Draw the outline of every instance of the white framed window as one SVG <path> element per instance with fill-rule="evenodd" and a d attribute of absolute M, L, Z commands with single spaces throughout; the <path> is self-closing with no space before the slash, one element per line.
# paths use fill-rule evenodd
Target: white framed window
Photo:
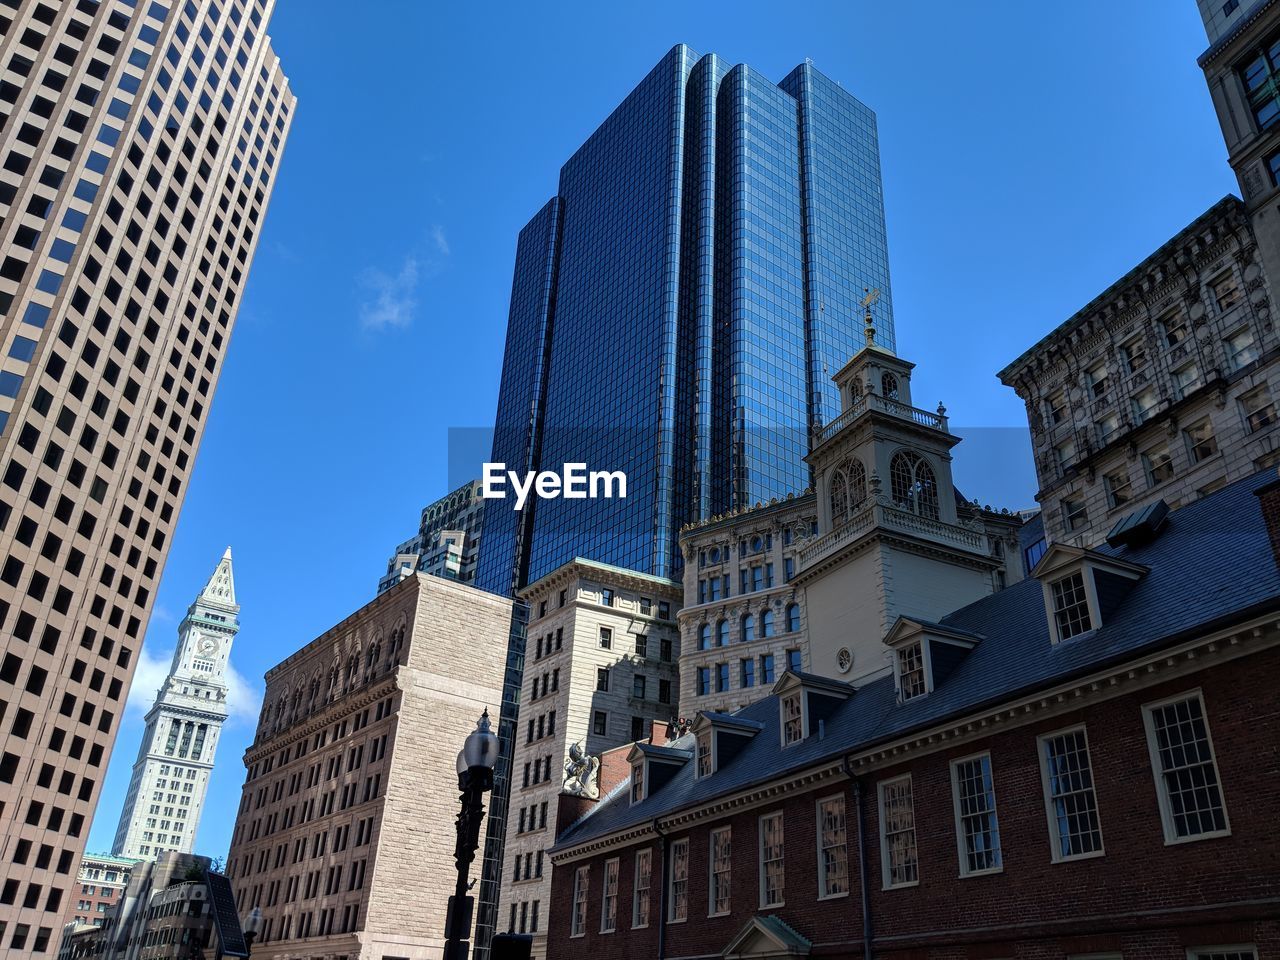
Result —
<path fill-rule="evenodd" d="M 632 765 L 631 782 L 631 803 L 638 803 L 644 799 L 645 780 L 644 776 L 645 772 L 645 761 L 643 759 Z"/>
<path fill-rule="evenodd" d="M 1172 698 L 1144 705 L 1143 713 L 1166 844 L 1230 835 L 1230 829 L 1201 692 L 1196 690 Z"/>
<path fill-rule="evenodd" d="M 1147 450 L 1142 454 L 1143 461 L 1149 485 L 1154 487 L 1173 478 L 1175 474 L 1172 458 L 1167 445 L 1162 443 Z"/>
<path fill-rule="evenodd" d="M 1241 300 L 1240 289 L 1233 275 L 1228 271 L 1209 283 L 1219 312 L 1224 311 Z"/>
<path fill-rule="evenodd" d="M 1193 361 L 1184 365 L 1173 371 L 1171 377 L 1175 390 L 1175 396 L 1180 397 L 1184 396 L 1199 386 L 1201 382 L 1200 372 L 1197 364 Z"/>
<path fill-rule="evenodd" d="M 897 650 L 897 662 L 900 700 L 905 702 L 916 697 L 925 695 L 928 691 L 926 671 L 922 646 L 919 641 L 902 647 Z"/>
<path fill-rule="evenodd" d="M 635 856 L 633 894 L 632 929 L 646 928 L 649 924 L 650 912 L 650 888 L 652 872 L 652 848 L 646 848 L 637 851 Z"/>
<path fill-rule="evenodd" d="M 1051 423 L 1056 425 L 1064 420 L 1068 411 L 1066 397 L 1064 391 L 1057 391 L 1046 400 L 1048 415 Z"/>
<path fill-rule="evenodd" d="M 1229 370 L 1237 370 L 1257 359 L 1260 353 L 1252 331 L 1247 326 L 1232 334 L 1225 341 L 1225 345 Z"/>
<path fill-rule="evenodd" d="M 1003 870 L 995 794 L 989 752 L 951 762 L 951 774 L 959 860 L 961 877 Z"/>
<path fill-rule="evenodd" d="M 1133 374 L 1146 366 L 1147 360 L 1146 346 L 1143 337 L 1140 335 L 1132 338 L 1120 347 L 1124 359 L 1126 368 L 1128 373 Z"/>
<path fill-rule="evenodd" d="M 1062 499 L 1061 508 L 1064 524 L 1068 531 L 1075 531 L 1087 525 L 1088 517 L 1086 502 L 1083 496 Z"/>
<path fill-rule="evenodd" d="M 689 841 L 687 837 L 673 842 L 671 846 L 671 866 L 668 895 L 669 906 L 668 913 L 668 923 L 684 922 L 688 915 L 688 893 Z"/>
<path fill-rule="evenodd" d="M 1180 312 L 1176 311 L 1165 316 L 1160 322 L 1163 329 L 1166 347 L 1173 347 L 1185 340 L 1188 334 L 1188 329 L 1185 317 Z"/>
<path fill-rule="evenodd" d="M 801 693 L 797 691 L 782 697 L 781 706 L 783 721 L 783 747 L 788 746 L 803 739 L 803 710 Z"/>
<path fill-rule="evenodd" d="M 1257 960 L 1257 947 L 1251 944 L 1247 945 L 1235 944 L 1237 945 L 1217 945 L 1188 948 L 1186 954 L 1187 960 Z"/>
<path fill-rule="evenodd" d="M 784 839 L 783 816 L 782 811 L 776 811 L 759 817 L 760 908 L 776 907 L 784 904 Z"/>
<path fill-rule="evenodd" d="M 713 771 L 712 742 L 712 730 L 705 729 L 696 735 L 697 773 L 698 778 L 708 777 Z"/>
<path fill-rule="evenodd" d="M 1094 628 L 1091 606 L 1082 571 L 1078 570 L 1066 576 L 1053 581 L 1049 585 L 1057 641 L 1064 641 L 1088 632 Z"/>
<path fill-rule="evenodd" d="M 846 806 L 844 793 L 841 793 L 817 800 L 819 899 L 847 896 L 849 892 Z"/>
<path fill-rule="evenodd" d="M 918 863 L 911 776 L 906 775 L 880 783 L 878 791 L 879 799 L 882 884 L 884 889 L 912 886 L 918 884 Z"/>
<path fill-rule="evenodd" d="M 1113 413 L 1107 413 L 1095 422 L 1095 426 L 1099 444 L 1103 445 L 1107 444 L 1119 429 L 1119 418 L 1117 414 Z"/>
<path fill-rule="evenodd" d="M 727 826 L 714 829 L 710 832 L 710 847 L 709 894 L 708 898 L 709 916 L 718 916 L 730 913 L 731 828 Z"/>
<path fill-rule="evenodd" d="M 1052 859 L 1056 862 L 1103 855 L 1103 843 L 1086 730 L 1080 726 L 1038 737 L 1039 757 L 1051 845 Z"/>
<path fill-rule="evenodd" d="M 1099 362 L 1085 372 L 1091 396 L 1096 399 L 1105 395 L 1109 386 L 1109 379 L 1107 367 L 1104 362 Z"/>
<path fill-rule="evenodd" d="M 575 871 L 573 893 L 573 911 L 571 917 L 571 937 L 581 937 L 585 935 L 585 926 L 589 880 L 589 866 L 579 866 Z"/>
<path fill-rule="evenodd" d="M 616 931 L 617 919 L 618 883 L 620 862 L 618 858 L 611 858 L 605 862 L 601 910 L 601 933 L 610 933 Z"/>
<path fill-rule="evenodd" d="M 1077 457 L 1077 448 L 1074 440 L 1070 439 L 1054 447 L 1059 467 L 1064 470 L 1068 468 Z"/>
<path fill-rule="evenodd" d="M 1159 402 L 1158 396 L 1154 388 L 1148 387 L 1133 397 L 1131 401 L 1136 425 L 1145 422 L 1155 413 Z"/>
<path fill-rule="evenodd" d="M 1107 496 L 1109 507 L 1113 509 L 1123 506 L 1132 500 L 1132 487 L 1130 474 L 1127 466 L 1123 465 L 1103 475 L 1104 488 Z"/>
<path fill-rule="evenodd" d="M 1206 418 L 1186 428 L 1184 432 L 1190 459 L 1194 463 L 1199 463 L 1215 455 L 1218 451 L 1218 446 L 1211 421 Z"/>
<path fill-rule="evenodd" d="M 1245 419 L 1247 429 L 1252 433 L 1257 432 L 1275 423 L 1278 419 L 1276 407 L 1269 388 L 1267 384 L 1263 384 L 1240 397 L 1241 408 Z"/>

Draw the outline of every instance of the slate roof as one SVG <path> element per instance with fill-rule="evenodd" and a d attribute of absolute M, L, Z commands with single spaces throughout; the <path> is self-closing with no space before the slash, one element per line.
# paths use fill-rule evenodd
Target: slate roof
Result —
<path fill-rule="evenodd" d="M 825 722 L 825 733 L 782 749 L 776 697 L 767 697 L 732 715 L 761 723 L 762 729 L 725 768 L 702 780 L 695 779 L 695 764 L 689 763 L 655 793 L 632 806 L 625 791 L 601 802 L 562 835 L 552 850 L 562 850 L 843 756 L 974 710 L 1044 688 L 1191 636 L 1241 621 L 1269 609 L 1280 609 L 1280 576 L 1255 491 L 1276 481 L 1276 472 L 1268 469 L 1171 513 L 1166 530 L 1152 542 L 1139 547 L 1098 547 L 1098 552 L 1150 567 L 1096 631 L 1060 644 L 1051 644 L 1041 582 L 1028 578 L 942 618 L 941 625 L 984 636 L 932 693 L 904 704 L 897 703 L 892 676 L 867 683 L 837 707 Z"/>

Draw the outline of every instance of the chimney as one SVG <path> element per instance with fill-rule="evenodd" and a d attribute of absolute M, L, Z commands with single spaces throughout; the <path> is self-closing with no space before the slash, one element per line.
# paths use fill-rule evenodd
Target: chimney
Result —
<path fill-rule="evenodd" d="M 1280 477 L 1254 491 L 1255 495 L 1259 498 L 1262 516 L 1266 527 L 1273 555 L 1278 565 L 1280 565 Z"/>
<path fill-rule="evenodd" d="M 630 776 L 630 766 L 627 757 L 634 744 L 629 743 L 604 751 L 599 757 L 600 764 L 596 776 L 599 798 L 593 799 L 585 796 L 562 793 L 558 796 L 555 833 L 558 838 L 565 829 L 583 817 L 604 797 Z"/>

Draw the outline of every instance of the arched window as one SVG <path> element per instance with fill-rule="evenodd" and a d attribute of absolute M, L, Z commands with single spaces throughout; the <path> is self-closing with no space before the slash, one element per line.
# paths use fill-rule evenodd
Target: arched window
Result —
<path fill-rule="evenodd" d="M 711 625 L 703 623 L 699 629 L 698 650 L 704 650 L 709 649 L 711 645 Z"/>
<path fill-rule="evenodd" d="M 885 371 L 882 376 L 882 394 L 886 399 L 895 400 L 899 399 L 899 385 L 896 377 L 893 373 Z"/>
<path fill-rule="evenodd" d="M 848 508 L 850 514 L 854 514 L 866 499 L 867 493 L 866 469 L 860 460 L 850 459 L 844 463 L 844 470 L 848 479 Z"/>
<path fill-rule="evenodd" d="M 912 451 L 900 451 L 893 456 L 890 466 L 892 500 L 898 508 L 932 519 L 937 519 L 939 515 L 939 504 L 936 480 L 933 470 L 920 455 Z"/>
<path fill-rule="evenodd" d="M 761 632 L 761 636 L 766 638 L 774 636 L 774 616 L 772 610 L 767 609 L 762 612 L 760 620 Z"/>
<path fill-rule="evenodd" d="M 798 632 L 800 628 L 800 616 L 798 604 L 791 603 L 786 609 L 787 632 Z"/>
<path fill-rule="evenodd" d="M 721 619 L 717 625 L 717 646 L 727 646 L 729 642 L 729 624 L 727 620 Z"/>
<path fill-rule="evenodd" d="M 831 514 L 833 524 L 842 521 L 848 515 L 848 479 L 843 469 L 837 467 L 832 473 L 830 498 Z"/>
<path fill-rule="evenodd" d="M 743 618 L 741 626 L 741 642 L 749 642 L 755 640 L 755 619 L 753 615 L 749 614 Z"/>

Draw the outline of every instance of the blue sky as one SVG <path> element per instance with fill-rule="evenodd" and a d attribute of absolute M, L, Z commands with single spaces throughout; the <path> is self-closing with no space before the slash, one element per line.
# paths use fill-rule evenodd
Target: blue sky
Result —
<path fill-rule="evenodd" d="M 957 432 L 970 438 L 956 450 L 956 478 L 966 493 L 999 506 L 1030 507 L 1034 486 L 1022 404 L 994 373 L 1235 187 L 1196 57 L 1207 45 L 1193 0 L 952 3 L 680 3 L 469 6 L 392 0 L 280 0 L 270 33 L 301 101 L 147 636 L 144 656 L 90 837 L 90 850 L 109 849 L 147 707 L 171 655 L 177 622 L 230 543 L 243 624 L 231 658 L 240 676 L 198 838 L 198 852 L 222 856 L 227 851 L 264 671 L 370 599 L 391 548 L 414 532 L 419 510 L 471 465 L 448 463 L 449 430 L 492 425 L 516 233 L 555 190 L 559 166 L 665 52 L 679 40 L 779 78 L 806 57 L 878 112 L 898 350 L 918 364 L 912 391 L 921 407 L 945 401 Z"/>

